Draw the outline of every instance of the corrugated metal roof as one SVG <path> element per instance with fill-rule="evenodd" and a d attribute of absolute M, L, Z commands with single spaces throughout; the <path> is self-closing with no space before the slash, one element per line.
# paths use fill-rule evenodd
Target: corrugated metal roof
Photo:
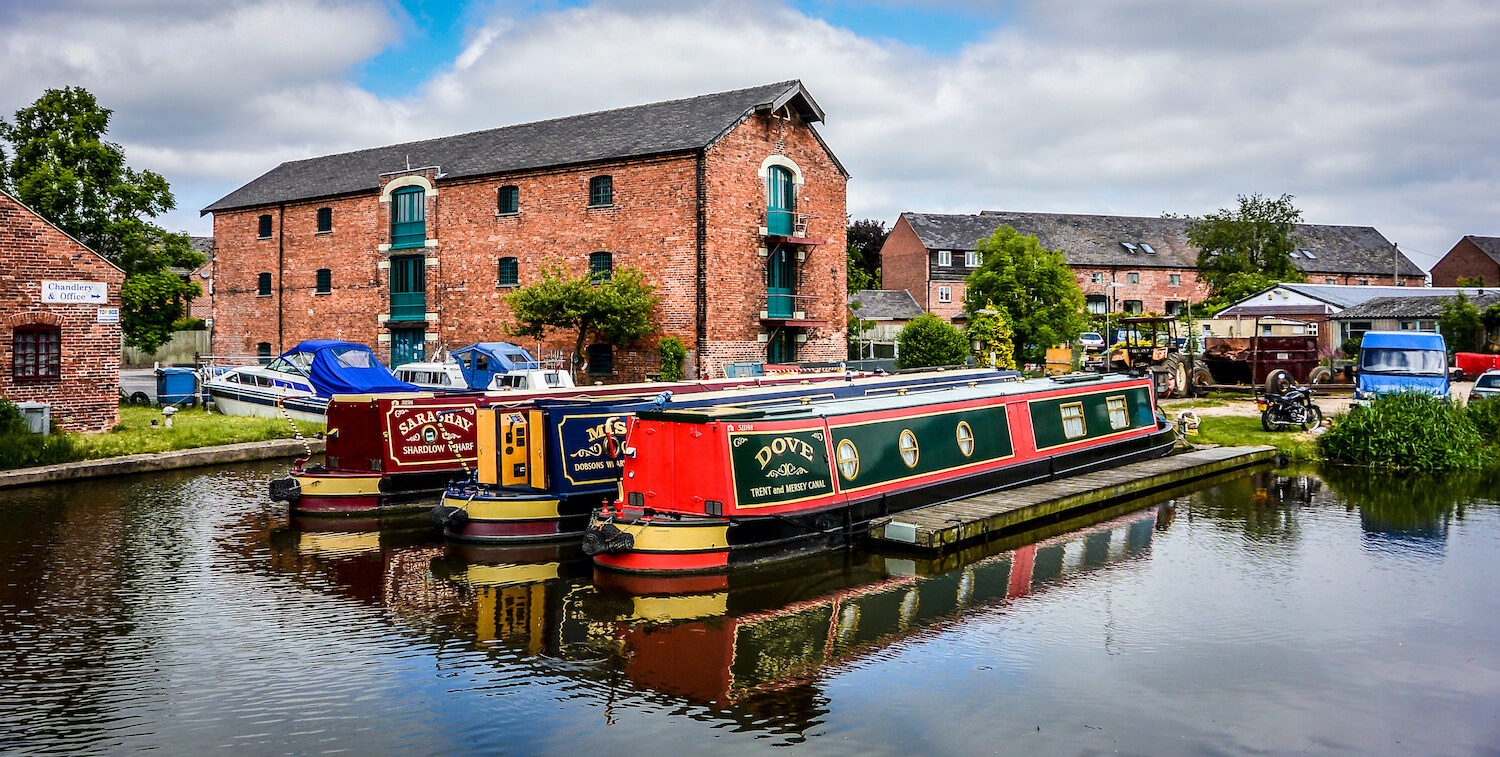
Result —
<path fill-rule="evenodd" d="M 1436 318 L 1441 315 L 1444 303 L 1457 294 L 1441 297 L 1378 297 L 1343 311 L 1332 317 L 1335 320 L 1398 318 Z M 1467 294 L 1471 303 L 1481 310 L 1500 301 L 1500 293 L 1492 292 L 1475 296 L 1470 290 Z"/>

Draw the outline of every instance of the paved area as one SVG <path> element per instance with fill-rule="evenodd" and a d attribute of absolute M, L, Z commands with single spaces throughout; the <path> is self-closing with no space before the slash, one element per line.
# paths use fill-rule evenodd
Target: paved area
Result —
<path fill-rule="evenodd" d="M 1248 394 L 1241 398 L 1217 398 L 1211 401 L 1224 403 L 1216 406 L 1202 406 L 1195 404 L 1206 401 L 1183 398 L 1163 400 L 1159 403 L 1161 408 L 1170 417 L 1174 417 L 1180 409 L 1191 408 L 1199 417 L 1218 416 L 1259 416 L 1254 400 Z M 1314 402 L 1324 413 L 1325 417 L 1331 417 L 1349 412 L 1352 400 L 1352 395 L 1344 393 L 1326 395 L 1314 394 Z M 1451 396 L 1466 403 L 1474 382 L 1453 382 Z"/>

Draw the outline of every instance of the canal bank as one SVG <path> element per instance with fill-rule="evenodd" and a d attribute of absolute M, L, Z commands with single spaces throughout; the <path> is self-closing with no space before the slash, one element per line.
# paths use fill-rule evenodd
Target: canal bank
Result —
<path fill-rule="evenodd" d="M 240 443 L 154 453 L 138 454 L 0 471 L 0 489 L 34 486 L 90 478 L 108 477 L 259 460 L 298 457 L 310 453 L 322 453 L 325 444 L 323 439 L 284 439 Z"/>

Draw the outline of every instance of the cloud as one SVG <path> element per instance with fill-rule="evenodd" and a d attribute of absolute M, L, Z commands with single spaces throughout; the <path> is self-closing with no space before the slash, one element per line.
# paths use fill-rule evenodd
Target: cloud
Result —
<path fill-rule="evenodd" d="M 350 83 L 363 62 L 397 41 L 407 19 L 380 2 L 240 1 L 225 3 L 60 3 L 4 12 L 0 57 L 10 73 L 0 94 L 0 112 L 11 112 L 48 86 L 82 83 L 117 111 L 114 131 L 135 166 L 154 168 L 195 193 L 182 204 L 200 207 L 285 160 L 800 77 L 829 114 L 822 133 L 851 172 L 850 213 L 892 221 L 903 210 L 970 212 L 987 209 L 1155 215 L 1164 211 L 1199 214 L 1232 204 L 1239 193 L 1293 194 L 1311 222 L 1373 225 L 1401 243 L 1440 255 L 1463 234 L 1500 234 L 1494 207 L 1500 194 L 1500 139 L 1490 127 L 1500 113 L 1499 53 L 1490 42 L 1500 30 L 1500 8 L 1476 0 L 1415 7 L 1396 1 L 1306 3 L 1291 0 L 1215 3 L 1120 0 L 1096 3 L 1014 2 L 978 40 L 944 55 L 898 41 L 901 29 L 871 40 L 838 26 L 838 8 L 817 19 L 775 2 L 664 3 L 608 0 L 577 8 L 500 3 L 471 7 L 466 45 L 416 93 L 403 98 L 379 98 Z"/>

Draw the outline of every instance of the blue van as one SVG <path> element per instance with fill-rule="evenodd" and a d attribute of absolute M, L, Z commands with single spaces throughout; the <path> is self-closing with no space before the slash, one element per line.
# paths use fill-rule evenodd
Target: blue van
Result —
<path fill-rule="evenodd" d="M 1444 339 L 1439 333 L 1404 331 L 1372 331 L 1364 334 L 1360 349 L 1354 398 L 1356 402 L 1374 400 L 1378 395 L 1403 391 L 1418 391 L 1447 397 L 1449 393 L 1448 358 Z"/>

